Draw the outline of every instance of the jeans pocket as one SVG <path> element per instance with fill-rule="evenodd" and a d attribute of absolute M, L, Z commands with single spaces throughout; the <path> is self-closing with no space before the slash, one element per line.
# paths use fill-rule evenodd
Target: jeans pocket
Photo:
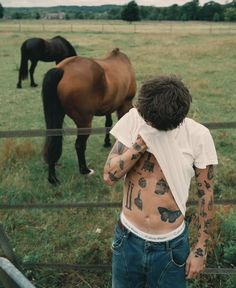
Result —
<path fill-rule="evenodd" d="M 172 263 L 178 267 L 183 267 L 186 263 L 186 261 L 190 251 L 189 243 L 187 238 L 185 238 L 178 242 L 178 244 L 171 249 L 171 259 Z"/>
<path fill-rule="evenodd" d="M 116 227 L 114 239 L 111 246 L 111 251 L 112 249 L 113 253 L 118 254 L 122 246 L 124 238 L 124 234 L 121 232 L 119 227 Z"/>

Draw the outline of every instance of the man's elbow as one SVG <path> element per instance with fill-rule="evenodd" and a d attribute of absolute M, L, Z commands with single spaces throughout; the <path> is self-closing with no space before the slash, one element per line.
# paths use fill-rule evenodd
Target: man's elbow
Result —
<path fill-rule="evenodd" d="M 116 183 L 110 179 L 109 173 L 104 172 L 103 179 L 106 185 L 107 184 L 108 186 L 112 186 Z"/>

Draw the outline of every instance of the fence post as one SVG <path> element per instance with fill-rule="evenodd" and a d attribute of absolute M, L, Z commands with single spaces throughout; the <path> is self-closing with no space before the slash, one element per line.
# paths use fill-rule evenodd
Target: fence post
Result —
<path fill-rule="evenodd" d="M 8 238 L 3 228 L 2 224 L 0 224 L 0 245 L 6 257 L 18 268 L 20 268 L 20 266 L 19 264 L 16 256 L 15 253 L 14 253 Z"/>
<path fill-rule="evenodd" d="M 20 288 L 35 288 L 35 287 L 19 270 L 7 259 L 3 257 L 0 257 L 0 273 L 2 272 L 6 275 L 0 274 L 0 279 L 4 284 L 4 287 L 9 288 L 16 288 L 14 287 Z"/>
<path fill-rule="evenodd" d="M 5 255 L 15 266 L 19 267 L 19 265 L 15 254 L 14 253 L 6 234 L 3 228 L 2 224 L 0 224 L 0 245 Z M 8 275 L 4 270 L 0 269 L 0 278 L 2 282 L 6 288 L 15 288 L 19 287 L 19 286 L 15 284 L 15 283 Z"/>

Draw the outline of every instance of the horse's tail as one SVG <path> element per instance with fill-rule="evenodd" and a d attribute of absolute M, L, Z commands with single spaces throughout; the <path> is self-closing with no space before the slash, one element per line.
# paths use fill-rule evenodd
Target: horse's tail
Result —
<path fill-rule="evenodd" d="M 63 69 L 55 68 L 51 68 L 45 75 L 43 80 L 42 91 L 42 95 L 44 114 L 47 129 L 61 129 L 63 124 L 65 113 L 63 108 L 58 97 L 57 88 L 58 84 L 62 77 L 64 73 Z M 62 136 L 47 136 L 46 139 L 43 152 L 46 163 L 54 165 L 60 157 L 62 152 Z"/>
<path fill-rule="evenodd" d="M 28 59 L 26 53 L 26 43 L 24 42 L 21 47 L 21 60 L 19 72 L 20 74 L 20 80 L 23 80 L 28 78 Z"/>

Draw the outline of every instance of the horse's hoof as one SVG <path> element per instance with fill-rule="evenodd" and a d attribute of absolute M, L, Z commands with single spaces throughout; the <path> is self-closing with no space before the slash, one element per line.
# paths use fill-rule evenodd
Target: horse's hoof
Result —
<path fill-rule="evenodd" d="M 17 84 L 17 88 L 21 89 L 23 87 L 21 85 Z"/>
<path fill-rule="evenodd" d="M 80 173 L 85 176 L 90 176 L 94 174 L 96 172 L 92 169 L 87 169 L 87 170 Z"/>
<path fill-rule="evenodd" d="M 37 87 L 39 85 L 35 83 L 34 83 L 30 85 L 32 86 L 30 87 Z"/>
<path fill-rule="evenodd" d="M 60 184 L 60 181 L 55 177 L 49 177 L 48 179 L 49 183 L 53 185 L 54 186 L 56 186 Z"/>
<path fill-rule="evenodd" d="M 86 176 L 90 176 L 94 174 L 96 172 L 92 169 L 88 169 L 91 171 L 87 174 L 86 175 Z"/>

